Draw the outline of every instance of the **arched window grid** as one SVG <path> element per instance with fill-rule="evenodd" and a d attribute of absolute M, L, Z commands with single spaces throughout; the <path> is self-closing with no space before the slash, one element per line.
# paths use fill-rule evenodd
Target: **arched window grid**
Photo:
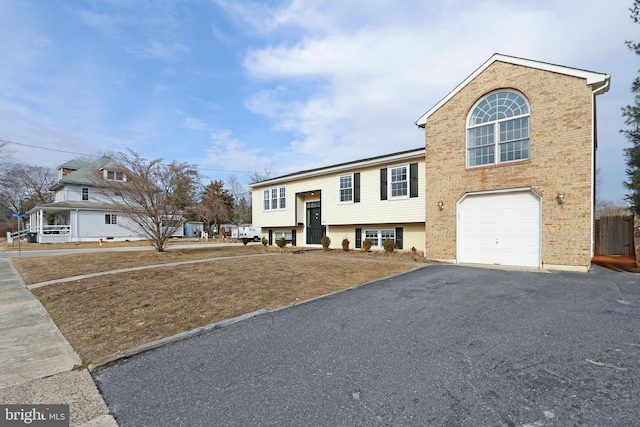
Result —
<path fill-rule="evenodd" d="M 529 104 L 522 94 L 510 90 L 503 90 L 488 94 L 476 104 L 471 113 L 467 122 L 467 167 L 476 167 L 515 161 L 525 160 L 529 158 Z"/>

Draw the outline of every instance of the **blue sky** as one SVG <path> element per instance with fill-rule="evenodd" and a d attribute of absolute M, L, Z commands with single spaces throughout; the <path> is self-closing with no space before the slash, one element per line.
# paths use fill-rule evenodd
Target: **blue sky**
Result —
<path fill-rule="evenodd" d="M 252 2 L 239 0 L 0 0 L 0 138 L 19 143 L 11 146 L 16 161 L 54 167 L 79 154 L 94 155 L 131 148 L 145 157 L 197 163 L 206 178 L 227 180 L 231 174 L 246 183 L 248 173 L 272 169 L 271 176 L 423 146 L 424 134 L 413 123 L 495 52 L 611 74 L 611 90 L 598 98 L 599 166 L 601 170 L 600 198 L 620 202 L 625 194 L 624 136 L 618 131 L 625 126 L 619 108 L 634 101 L 629 87 L 640 66 L 640 58 L 626 48 L 624 40 L 640 40 L 640 27 L 629 19 L 630 0 L 472 0 L 281 0 Z"/>

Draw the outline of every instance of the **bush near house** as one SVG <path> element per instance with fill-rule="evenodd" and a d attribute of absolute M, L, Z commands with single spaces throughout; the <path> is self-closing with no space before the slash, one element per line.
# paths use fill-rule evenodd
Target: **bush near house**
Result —
<path fill-rule="evenodd" d="M 283 237 L 280 238 L 276 240 L 276 245 L 280 248 L 284 248 L 286 246 L 287 242 L 285 238 Z"/>
<path fill-rule="evenodd" d="M 386 239 L 383 243 L 383 247 L 386 253 L 391 253 L 395 250 L 397 246 L 395 241 L 391 239 Z"/>
<path fill-rule="evenodd" d="M 327 236 L 326 235 L 322 237 L 321 242 L 323 249 L 323 250 L 327 251 L 331 243 L 331 239 Z"/>

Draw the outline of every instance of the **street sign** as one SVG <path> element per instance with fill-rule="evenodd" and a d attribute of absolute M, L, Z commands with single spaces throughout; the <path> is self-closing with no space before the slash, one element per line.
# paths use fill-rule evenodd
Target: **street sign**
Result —
<path fill-rule="evenodd" d="M 12 216 L 13 217 L 26 218 L 27 216 L 26 214 L 22 213 L 13 213 Z"/>

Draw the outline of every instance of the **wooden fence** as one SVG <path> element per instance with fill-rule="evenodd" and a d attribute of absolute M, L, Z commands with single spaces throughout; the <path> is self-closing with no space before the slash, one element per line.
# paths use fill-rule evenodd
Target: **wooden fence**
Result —
<path fill-rule="evenodd" d="M 603 216 L 596 220 L 595 228 L 596 236 L 596 245 L 595 249 L 596 255 L 608 255 L 631 256 L 635 256 L 634 245 L 634 215 L 612 215 L 610 216 Z"/>

